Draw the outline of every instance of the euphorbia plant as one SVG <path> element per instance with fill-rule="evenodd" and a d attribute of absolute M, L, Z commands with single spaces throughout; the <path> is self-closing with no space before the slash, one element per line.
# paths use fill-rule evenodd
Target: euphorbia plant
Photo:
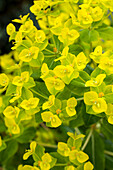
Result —
<path fill-rule="evenodd" d="M 0 158 L 1 166 L 8 170 L 11 169 L 26 170 L 30 169 L 39 170 L 55 170 L 59 169 L 70 170 L 97 170 L 112 169 L 113 165 L 112 157 L 113 155 L 113 79 L 113 49 L 110 44 L 113 42 L 112 14 L 113 10 L 113 1 L 107 0 L 96 1 L 78 0 L 34 0 L 34 4 L 30 7 L 30 11 L 34 14 L 39 25 L 40 29 L 36 28 L 30 18 L 30 13 L 24 16 L 20 16 L 20 19 L 15 19 L 12 21 L 20 24 L 19 31 L 11 22 L 6 28 L 9 39 L 12 43 L 12 52 L 1 57 L 1 64 L 2 72 L 0 75 L 0 124 L 1 128 L 0 149 Z M 19 162 L 13 163 L 18 160 L 18 153 L 20 157 Z M 23 153 L 23 160 L 29 161 L 21 161 Z M 67 141 L 67 133 L 69 137 Z M 25 147 L 27 149 L 24 154 Z M 30 149 L 28 149 L 30 142 Z"/>

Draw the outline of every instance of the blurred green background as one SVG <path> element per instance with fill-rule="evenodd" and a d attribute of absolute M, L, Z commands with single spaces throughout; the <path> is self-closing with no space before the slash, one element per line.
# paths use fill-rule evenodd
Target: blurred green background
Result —
<path fill-rule="evenodd" d="M 19 18 L 20 15 L 24 15 L 28 13 L 30 13 L 30 12 L 29 7 L 33 4 L 33 0 L 0 0 L 0 55 L 2 55 L 8 53 L 10 50 L 11 52 L 11 43 L 8 42 L 8 36 L 6 32 L 6 26 L 14 19 Z M 35 17 L 32 15 L 34 14 L 30 14 L 31 17 L 34 21 Z M 19 25 L 17 24 L 14 25 L 18 28 Z"/>

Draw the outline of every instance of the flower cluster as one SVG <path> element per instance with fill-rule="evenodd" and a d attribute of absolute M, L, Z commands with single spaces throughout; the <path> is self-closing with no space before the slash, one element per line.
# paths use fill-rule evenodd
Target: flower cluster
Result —
<path fill-rule="evenodd" d="M 88 161 L 89 157 L 87 154 L 80 149 L 82 144 L 82 140 L 84 137 L 84 135 L 82 134 L 77 135 L 76 133 L 74 134 L 70 132 L 68 132 L 69 137 L 67 143 L 61 142 L 58 143 L 57 154 L 58 154 L 57 157 L 59 157 L 63 159 L 63 157 L 67 157 L 68 158 L 68 162 L 66 167 L 64 163 L 64 169 L 67 170 L 75 170 L 80 168 L 82 170 L 93 170 L 94 167 L 90 161 Z M 23 159 L 25 160 L 29 158 L 28 157 L 32 155 L 33 158 L 35 162 L 34 161 L 34 166 L 24 165 L 25 166 L 19 165 L 18 170 L 23 170 L 26 168 L 32 169 L 35 170 L 48 170 L 57 165 L 58 160 L 54 157 L 52 157 L 52 154 L 46 153 L 45 154 L 44 149 L 43 147 L 39 148 L 39 145 L 36 146 L 36 142 L 34 140 L 30 145 L 30 149 L 28 150 L 25 151 L 27 152 L 23 155 Z"/>
<path fill-rule="evenodd" d="M 46 111 L 42 113 L 41 112 L 42 120 L 47 123 L 48 126 L 57 127 L 61 125 L 62 123 L 62 121 L 64 121 L 70 117 L 75 118 L 72 116 L 76 115 L 76 112 L 75 107 L 77 104 L 77 102 L 75 98 L 73 97 L 68 99 L 67 101 L 65 100 L 62 101 L 54 97 L 56 96 L 52 95 L 50 97 L 49 95 L 49 100 L 42 105 L 42 109 L 44 110 L 47 109 L 50 111 Z"/>
<path fill-rule="evenodd" d="M 9 161 L 10 155 L 5 161 L 6 154 L 11 153 L 9 148 L 14 141 L 15 146 L 14 148 L 16 151 L 18 143 L 30 143 L 30 149 L 27 150 L 23 157 L 24 160 L 28 159 L 31 154 L 34 161 L 34 165 L 20 165 L 17 170 L 43 170 L 56 169 L 63 166 L 65 170 L 84 170 L 101 169 L 97 164 L 97 160 L 101 158 L 100 154 L 97 159 L 93 158 L 95 154 L 89 154 L 89 148 L 93 148 L 91 152 L 94 152 L 94 137 L 99 138 L 98 142 L 102 143 L 100 132 L 106 138 L 111 137 L 113 121 L 113 49 L 112 45 L 113 41 L 113 30 L 112 26 L 113 18 L 112 14 L 113 10 L 113 1 L 109 0 L 81 0 L 34 0 L 34 4 L 30 7 L 30 11 L 35 15 L 39 26 L 39 30 L 34 24 L 29 13 L 17 19 L 12 20 L 13 23 L 9 23 L 6 29 L 9 39 L 12 43 L 11 53 L 0 56 L 0 66 L 2 71 L 0 74 L 0 124 L 1 128 L 0 133 L 0 154 L 4 151 L 4 155 L 0 157 L 3 163 L 3 167 L 6 167 L 5 162 Z M 85 146 L 89 144 L 88 148 L 84 151 L 83 146 L 81 149 L 83 134 L 87 134 L 87 128 L 91 129 L 91 133 L 86 140 Z M 57 152 L 50 152 L 41 146 L 49 147 L 51 142 L 53 145 L 53 149 L 57 148 Z M 43 134 L 47 140 L 47 144 L 42 141 Z M 99 147 L 103 150 L 103 155 L 110 152 L 104 152 L 103 144 Z M 70 137 L 66 144 L 66 131 Z M 18 23 L 20 26 L 18 31 L 14 23 Z M 104 122 L 109 127 L 104 129 Z M 104 157 L 100 162 L 105 163 Z M 70 133 L 76 130 L 77 134 Z M 51 141 L 48 140 L 48 136 L 51 136 Z M 107 46 L 111 43 L 111 49 Z M 48 134 L 43 133 L 44 129 Z M 38 141 L 42 145 L 37 145 Z M 57 133 L 61 134 L 61 138 Z M 58 143 L 58 148 L 55 144 Z M 92 139 L 89 143 L 90 138 Z"/>

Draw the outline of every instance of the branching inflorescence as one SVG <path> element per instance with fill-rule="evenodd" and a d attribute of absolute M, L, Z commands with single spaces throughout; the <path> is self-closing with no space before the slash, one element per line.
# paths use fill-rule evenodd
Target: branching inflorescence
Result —
<path fill-rule="evenodd" d="M 13 42 L 12 51 L 8 54 L 1 57 L 1 67 L 3 71 L 0 75 L 0 112 L 3 113 L 2 118 L 7 128 L 5 139 L 3 135 L 0 144 L 0 151 L 5 150 L 7 146 L 5 142 L 11 139 L 15 139 L 22 135 L 24 131 L 30 124 L 36 128 L 41 124 L 46 128 L 56 128 L 62 125 L 69 124 L 70 121 L 75 120 L 79 117 L 78 111 L 81 103 L 84 105 L 86 113 L 97 116 L 101 122 L 106 118 L 110 124 L 113 124 L 113 51 L 103 42 L 109 40 L 112 44 L 112 40 L 108 34 L 112 33 L 113 37 L 113 28 L 109 26 L 108 16 L 113 14 L 113 1 L 107 0 L 89 0 L 91 1 L 85 0 L 82 2 L 78 0 L 34 0 L 34 5 L 30 6 L 30 11 L 36 16 L 40 29 L 37 29 L 34 25 L 28 14 L 12 21 L 20 24 L 19 31 L 11 22 L 6 29 L 10 39 L 8 40 Z M 28 157 L 32 155 L 34 161 L 34 165 L 19 165 L 18 170 L 47 170 L 62 167 L 66 170 L 92 170 L 94 167 L 92 163 L 88 161 L 89 157 L 82 149 L 82 140 L 85 136 L 81 133 L 79 134 L 68 132 L 69 138 L 66 143 L 62 142 L 58 142 L 57 151 L 50 153 L 45 152 L 45 150 L 43 146 L 37 144 L 37 140 L 30 143 L 30 147 L 23 156 L 24 160 L 28 159 Z M 65 160 L 59 164 L 59 159 Z M 93 130 L 94 126 L 91 126 L 91 133 Z M 8 133 L 11 137 L 8 139 Z"/>

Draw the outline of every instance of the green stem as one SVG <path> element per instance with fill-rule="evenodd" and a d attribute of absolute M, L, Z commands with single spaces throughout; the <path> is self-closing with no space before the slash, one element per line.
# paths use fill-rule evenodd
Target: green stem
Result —
<path fill-rule="evenodd" d="M 46 55 L 45 56 L 46 58 L 50 58 L 55 57 L 55 53 L 54 55 L 48 55 L 50 56 Z"/>
<path fill-rule="evenodd" d="M 95 157 L 94 146 L 95 148 L 94 140 L 94 136 L 93 133 L 91 137 L 92 141 L 92 157 L 93 163 L 95 166 Z"/>
<path fill-rule="evenodd" d="M 51 37 L 54 45 L 56 48 L 56 44 L 52 33 L 52 37 Z"/>
<path fill-rule="evenodd" d="M 17 136 L 11 136 L 10 138 L 4 139 L 2 140 L 5 142 L 7 142 L 18 137 L 20 135 L 15 135 Z"/>
<path fill-rule="evenodd" d="M 44 50 L 52 54 L 56 54 L 54 52 L 48 49 L 46 49 Z"/>
<path fill-rule="evenodd" d="M 84 97 L 82 97 L 80 98 L 75 99 L 78 101 L 84 100 Z"/>
<path fill-rule="evenodd" d="M 79 128 L 76 127 L 75 130 L 79 136 L 80 133 L 81 135 L 81 133 L 79 129 Z"/>
<path fill-rule="evenodd" d="M 54 166 L 66 166 L 68 164 L 66 163 L 64 164 L 57 164 Z"/>
<path fill-rule="evenodd" d="M 39 124 L 47 131 L 51 130 L 43 123 Z"/>
<path fill-rule="evenodd" d="M 91 129 L 88 135 L 84 144 L 81 149 L 83 151 L 86 147 L 92 135 L 93 131 L 93 129 Z"/>
<path fill-rule="evenodd" d="M 7 142 L 15 138 L 6 138 L 8 139 L 3 139 L 4 142 Z"/>
<path fill-rule="evenodd" d="M 54 62 L 54 59 L 49 66 L 49 70 L 50 69 Z"/>
<path fill-rule="evenodd" d="M 32 89 L 30 89 L 32 92 L 42 97 L 43 98 L 48 100 L 49 99 L 45 96 L 44 96 L 36 91 Z"/>
<path fill-rule="evenodd" d="M 112 12 L 109 12 L 107 16 L 106 15 L 104 19 L 108 18 L 111 14 L 112 16 Z"/>
<path fill-rule="evenodd" d="M 104 153 L 108 155 L 113 156 L 113 152 L 112 152 L 105 150 Z"/>

